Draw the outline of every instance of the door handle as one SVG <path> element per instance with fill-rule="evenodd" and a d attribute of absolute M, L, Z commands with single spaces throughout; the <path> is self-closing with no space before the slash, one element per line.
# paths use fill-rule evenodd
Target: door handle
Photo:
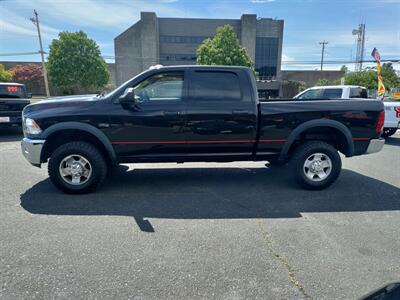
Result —
<path fill-rule="evenodd" d="M 181 115 L 181 111 L 163 111 L 163 115 L 166 116 L 179 116 Z"/>
<path fill-rule="evenodd" d="M 232 110 L 232 114 L 235 115 L 248 115 L 251 113 L 247 110 Z"/>

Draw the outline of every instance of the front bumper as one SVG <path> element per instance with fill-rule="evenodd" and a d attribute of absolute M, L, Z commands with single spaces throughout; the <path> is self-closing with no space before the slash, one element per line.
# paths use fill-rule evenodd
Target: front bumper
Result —
<path fill-rule="evenodd" d="M 381 138 L 379 139 L 371 139 L 368 146 L 366 153 L 367 154 L 375 153 L 381 151 L 385 143 L 385 139 Z"/>
<path fill-rule="evenodd" d="M 41 154 L 43 146 L 45 142 L 45 140 L 35 140 L 27 138 L 23 138 L 21 142 L 21 147 L 22 153 L 29 163 L 30 163 L 35 166 L 40 167 L 41 163 Z"/>
<path fill-rule="evenodd" d="M 22 127 L 22 119 L 21 114 L 17 115 L 5 114 L 2 113 L 4 112 L 0 112 L 0 117 L 4 117 L 9 118 L 9 121 L 7 122 L 0 122 L 0 128 L 21 127 Z"/>

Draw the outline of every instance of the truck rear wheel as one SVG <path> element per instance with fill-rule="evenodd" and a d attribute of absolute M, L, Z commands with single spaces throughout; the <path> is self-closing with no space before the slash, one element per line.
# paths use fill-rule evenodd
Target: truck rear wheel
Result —
<path fill-rule="evenodd" d="M 312 142 L 307 142 L 299 146 L 294 152 L 291 161 L 291 166 L 293 169 L 293 173 L 298 183 L 304 188 L 314 190 L 320 190 L 325 188 L 332 184 L 336 180 L 340 173 L 341 169 L 341 158 L 337 151 L 334 147 L 327 143 L 319 141 L 310 141 Z"/>
<path fill-rule="evenodd" d="M 395 134 L 397 130 L 397 128 L 384 128 L 382 132 L 381 136 L 385 138 L 385 137 L 389 137 Z"/>
<path fill-rule="evenodd" d="M 50 179 L 55 186 L 62 191 L 67 193 L 76 194 L 88 193 L 96 189 L 105 179 L 107 172 L 107 165 L 100 151 L 90 144 L 83 142 L 70 142 L 60 146 L 52 153 L 48 166 L 48 171 Z"/>

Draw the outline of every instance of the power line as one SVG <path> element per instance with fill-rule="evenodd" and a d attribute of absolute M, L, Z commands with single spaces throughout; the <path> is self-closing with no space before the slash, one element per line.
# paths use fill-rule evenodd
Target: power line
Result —
<path fill-rule="evenodd" d="M 320 64 L 320 60 L 282 60 L 281 63 L 284 64 L 310 64 L 314 65 L 316 64 Z M 346 59 L 333 59 L 329 60 L 324 60 L 323 64 L 354 64 L 358 62 L 356 60 Z M 16 56 L 35 55 L 41 52 L 37 51 L 35 52 L 26 52 L 4 53 L 0 53 L 0 57 L 5 56 Z M 391 59 L 381 59 L 381 62 L 387 62 L 398 63 L 400 62 L 400 58 L 393 58 Z M 115 59 L 116 57 L 112 55 L 103 55 L 102 57 L 105 59 Z M 142 60 L 146 59 L 150 59 L 151 58 L 141 57 L 133 57 L 129 56 L 130 59 L 142 59 Z M 364 60 L 361 62 L 366 63 L 375 63 L 375 60 Z M 118 56 L 118 58 L 122 58 L 124 56 Z M 47 53 L 43 51 L 44 54 L 48 54 Z"/>
<path fill-rule="evenodd" d="M 39 51 L 35 51 L 37 52 L 27 52 L 11 53 L 1 53 L 0 56 L 21 56 L 28 55 L 39 54 Z"/>

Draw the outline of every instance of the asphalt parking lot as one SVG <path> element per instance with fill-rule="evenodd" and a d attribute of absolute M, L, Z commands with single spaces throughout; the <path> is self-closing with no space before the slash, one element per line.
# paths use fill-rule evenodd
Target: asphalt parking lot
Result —
<path fill-rule="evenodd" d="M 85 299 L 103 298 L 146 299 L 216 298 L 221 299 L 355 299 L 387 283 L 400 280 L 400 132 L 388 140 L 382 152 L 373 155 L 344 159 L 342 173 L 338 181 L 327 190 L 314 192 L 301 190 L 291 181 L 287 169 L 267 168 L 261 163 L 126 165 L 112 171 L 104 187 L 96 193 L 82 196 L 65 195 L 56 190 L 47 179 L 47 168 L 32 168 L 22 157 L 19 146 L 20 134 L 14 131 L 0 131 L 0 299 L 38 298 Z"/>

